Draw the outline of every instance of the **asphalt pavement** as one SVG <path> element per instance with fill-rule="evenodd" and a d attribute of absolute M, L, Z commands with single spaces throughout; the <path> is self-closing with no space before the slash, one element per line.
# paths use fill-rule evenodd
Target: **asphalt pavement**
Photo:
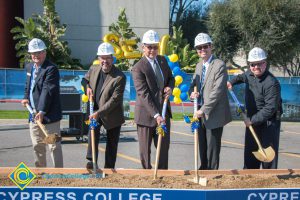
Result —
<path fill-rule="evenodd" d="M 30 139 L 28 127 L 26 120 L 0 120 L 0 167 L 12 167 L 17 166 L 21 161 L 30 167 L 34 167 L 33 152 Z M 182 121 L 172 122 L 171 135 L 171 142 L 169 154 L 169 169 L 176 169 L 187 170 L 194 168 L 194 146 L 193 135 L 190 131 L 190 127 Z M 224 131 L 222 139 L 220 169 L 243 169 L 244 130 L 244 124 L 239 121 L 233 121 L 224 127 Z M 279 168 L 284 169 L 300 169 L 300 123 L 287 122 L 283 122 L 282 126 L 280 142 L 279 163 Z M 128 123 L 121 135 L 118 150 L 118 155 L 116 168 L 123 168 L 140 169 L 138 142 L 136 130 L 134 124 Z M 86 162 L 85 158 L 87 143 L 80 141 L 73 137 L 63 137 L 62 145 L 63 147 L 64 167 L 77 168 L 81 168 L 85 167 Z M 104 163 L 105 141 L 105 134 L 102 134 L 99 148 L 100 152 L 98 161 L 99 167 L 103 167 Z M 152 163 L 155 163 L 155 156 L 156 150 L 152 144 Z M 47 154 L 48 167 L 53 167 L 49 153 Z M 62 127 L 67 126 L 68 120 L 62 120 Z M 9 124 L 11 128 L 8 129 Z"/>

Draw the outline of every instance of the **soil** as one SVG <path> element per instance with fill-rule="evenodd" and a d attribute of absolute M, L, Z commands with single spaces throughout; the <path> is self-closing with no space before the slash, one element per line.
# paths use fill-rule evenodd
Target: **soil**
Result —
<path fill-rule="evenodd" d="M 179 176 L 169 176 L 159 177 L 155 180 L 153 180 L 153 176 L 132 175 L 114 174 L 110 174 L 103 178 L 73 179 L 74 178 L 56 179 L 45 179 L 39 174 L 36 179 L 31 182 L 29 186 L 60 187 L 58 186 L 71 187 L 97 187 L 116 188 L 114 187 L 123 188 L 153 188 L 176 189 L 227 189 L 250 188 L 300 188 L 300 174 L 278 175 L 227 175 L 207 176 L 207 187 L 189 181 L 195 177 L 191 175 Z M 14 183 L 2 174 L 0 177 L 0 186 L 14 186 Z"/>

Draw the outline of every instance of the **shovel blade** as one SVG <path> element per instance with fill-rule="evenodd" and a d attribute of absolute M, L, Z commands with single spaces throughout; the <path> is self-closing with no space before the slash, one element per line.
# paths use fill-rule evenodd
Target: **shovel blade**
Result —
<path fill-rule="evenodd" d="M 263 162 L 270 162 L 274 159 L 275 155 L 275 152 L 271 146 L 267 147 L 269 148 L 261 149 L 257 150 L 259 151 L 253 152 L 252 152 L 257 159 Z"/>

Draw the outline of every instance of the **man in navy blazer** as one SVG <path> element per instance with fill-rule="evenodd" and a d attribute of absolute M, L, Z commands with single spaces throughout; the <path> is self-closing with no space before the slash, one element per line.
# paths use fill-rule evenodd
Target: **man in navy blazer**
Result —
<path fill-rule="evenodd" d="M 60 100 L 59 79 L 60 78 L 58 68 L 52 63 L 46 59 L 46 47 L 43 41 L 37 38 L 33 38 L 29 43 L 28 50 L 31 56 L 32 62 L 25 66 L 26 74 L 26 82 L 24 98 L 21 102 L 24 106 L 28 103 L 36 113 L 34 119 L 30 118 L 30 134 L 34 150 L 35 164 L 36 167 L 46 167 L 46 144 L 42 143 L 45 136 L 42 131 L 34 121 L 38 120 L 45 125 L 46 130 L 51 134 L 56 133 L 60 136 L 60 122 L 62 115 Z M 63 160 L 61 144 L 59 141 L 54 144 L 48 144 L 50 151 L 54 167 L 63 168 Z"/>

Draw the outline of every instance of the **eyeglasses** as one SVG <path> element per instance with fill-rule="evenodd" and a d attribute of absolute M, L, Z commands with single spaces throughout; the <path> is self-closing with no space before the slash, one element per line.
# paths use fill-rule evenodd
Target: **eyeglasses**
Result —
<path fill-rule="evenodd" d="M 248 64 L 251 66 L 249 67 L 256 67 L 254 66 L 261 67 L 266 63 L 264 62 L 260 62 L 258 63 L 252 63 Z"/>
<path fill-rule="evenodd" d="M 145 44 L 145 47 L 149 50 L 153 50 L 151 49 L 156 50 L 159 48 L 157 45 L 150 46 L 152 45 L 148 45 L 146 46 Z"/>
<path fill-rule="evenodd" d="M 40 51 L 29 53 L 32 55 L 39 55 L 45 51 L 43 50 L 44 51 Z"/>
<path fill-rule="evenodd" d="M 209 45 L 204 45 L 200 46 L 196 46 L 195 48 L 198 50 L 205 50 L 209 48 L 211 46 Z"/>

